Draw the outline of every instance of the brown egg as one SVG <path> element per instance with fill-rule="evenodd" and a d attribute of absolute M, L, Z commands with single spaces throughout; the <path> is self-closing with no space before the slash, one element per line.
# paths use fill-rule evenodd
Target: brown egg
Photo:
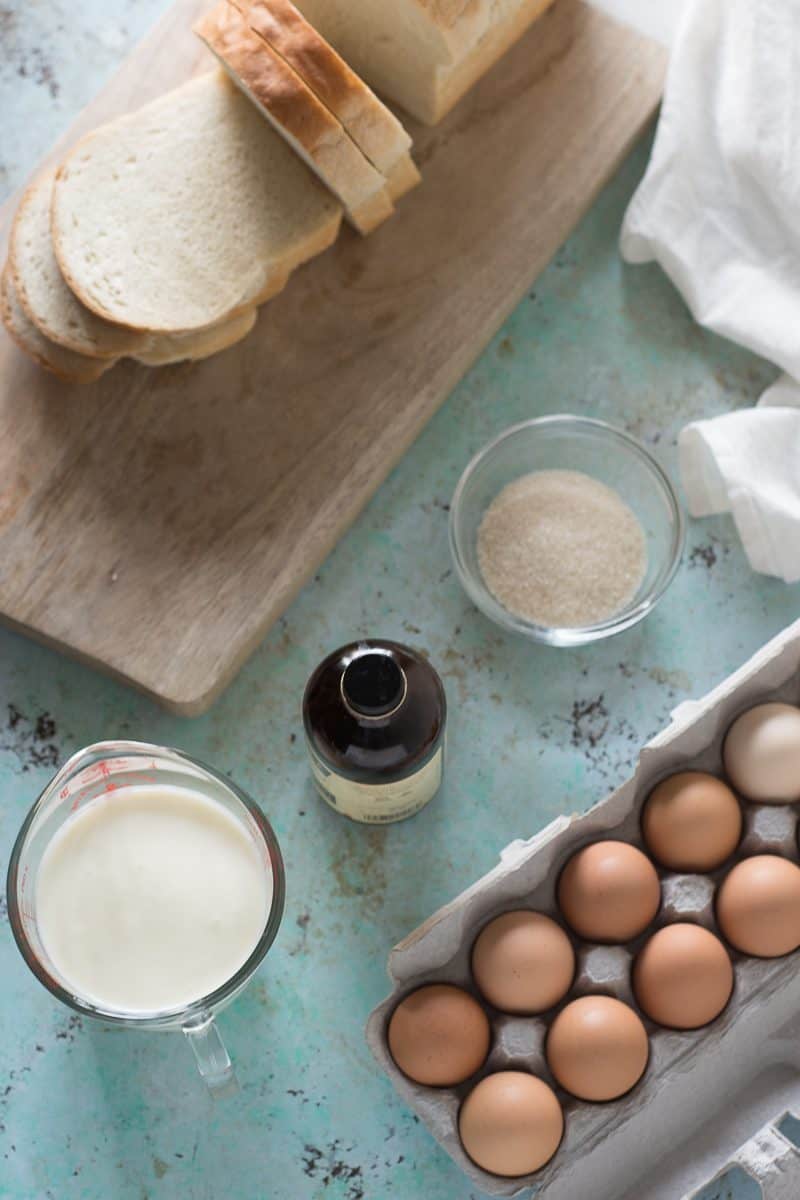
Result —
<path fill-rule="evenodd" d="M 475 942 L 472 954 L 472 970 L 475 981 L 482 994 L 491 1004 L 505 1012 L 520 1014 L 535 1014 L 546 1010 L 561 1000 L 570 987 L 575 972 L 575 958 L 572 944 L 563 929 L 549 917 L 533 911 L 519 910 L 502 914 L 484 927 Z"/>
<path fill-rule="evenodd" d="M 632 979 L 635 996 L 640 1007 L 654 1022 L 675 1029 L 696 1029 L 714 1020 L 726 1006 L 733 988 L 733 970 L 729 954 L 718 938 L 698 925 L 679 923 L 661 929 L 650 938 L 636 958 Z"/>
<path fill-rule="evenodd" d="M 735 788 L 751 800 L 772 803 L 790 803 L 800 800 L 800 708 L 784 703 L 767 703 L 750 709 L 734 721 L 725 738 L 723 753 L 725 769 Z"/>
<path fill-rule="evenodd" d="M 649 1054 L 648 1037 L 641 1019 L 629 1006 L 616 999 L 604 996 L 591 995 L 577 999 L 562 1009 L 550 1027 L 546 1044 L 547 1061 L 554 1077 L 563 1088 L 579 1098 L 591 1101 L 607 1101 L 623 1095 L 638 1082 L 646 1068 Z"/>
<path fill-rule="evenodd" d="M 490 1041 L 490 1028 L 487 1016 L 480 1004 L 468 993 L 453 985 L 435 984 L 421 987 L 400 1002 L 391 1017 L 388 1028 L 389 1048 L 397 1066 L 412 1080 L 430 1086 L 450 1086 L 465 1081 L 481 1067 L 488 1053 Z"/>
<path fill-rule="evenodd" d="M 459 1116 L 459 1132 L 465 1151 L 477 1165 L 487 1171 L 500 1176 L 517 1177 L 536 1171 L 546 1164 L 558 1149 L 563 1133 L 564 1121 L 560 1104 L 552 1089 L 540 1079 L 521 1071 L 505 1071 L 487 1076 L 474 1087 L 462 1105 Z"/>
<path fill-rule="evenodd" d="M 730 944 L 745 954 L 765 958 L 780 957 L 800 947 L 800 868 L 791 861 L 775 855 L 760 855 L 743 860 L 733 867 L 718 888 L 716 898 L 716 915 L 721 931 Z"/>
<path fill-rule="evenodd" d="M 621 841 L 607 840 L 586 846 L 571 858 L 562 872 L 558 884 L 558 903 L 567 922 L 582 938 L 590 941 L 618 943 L 627 941 L 644 931 L 656 915 L 660 902 L 660 883 L 652 862 L 637 848 Z"/>
<path fill-rule="evenodd" d="M 735 795 L 721 780 L 702 772 L 683 772 L 672 776 L 658 784 L 649 796 L 642 813 L 642 832 L 648 851 L 664 866 L 677 871 L 704 872 L 718 867 L 733 853 L 740 839 L 742 827 L 742 813 Z"/>

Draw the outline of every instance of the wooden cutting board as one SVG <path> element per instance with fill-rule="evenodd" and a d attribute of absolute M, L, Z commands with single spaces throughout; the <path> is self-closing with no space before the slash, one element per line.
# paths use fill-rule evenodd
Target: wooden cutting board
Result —
<path fill-rule="evenodd" d="M 206 362 L 156 370 L 125 362 L 89 387 L 66 386 L 31 364 L 0 331 L 0 620 L 126 680 L 177 712 L 195 715 L 208 707 L 317 567 L 517 303 L 618 165 L 658 104 L 665 67 L 664 51 L 576 0 L 558 0 L 555 6 L 442 123 L 432 130 L 410 125 L 424 184 L 401 203 L 396 217 L 365 241 L 345 229 L 336 247 L 298 272 L 245 342 Z M 54 157 L 81 133 L 152 98 L 212 63 L 189 29 L 208 0 L 178 0 L 54 151 Z M 0 212 L 2 246 L 15 205 L 15 197 Z"/>

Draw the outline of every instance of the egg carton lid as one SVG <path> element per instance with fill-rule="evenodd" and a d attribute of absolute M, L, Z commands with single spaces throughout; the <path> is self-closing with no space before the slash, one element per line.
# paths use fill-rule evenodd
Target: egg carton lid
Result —
<path fill-rule="evenodd" d="M 553 1159 L 533 1185 L 471 1171 L 479 1186 L 497 1196 L 531 1196 L 539 1200 L 644 1200 L 694 1200 L 703 1181 L 720 1178 L 734 1165 L 757 1183 L 766 1200 L 798 1200 L 800 1192 L 800 1032 L 800 971 L 792 959 L 753 960 L 764 981 L 738 1010 L 734 1019 L 703 1030 L 702 1053 L 683 1053 L 671 1071 L 649 1079 L 635 1104 L 620 1103 L 619 1121 L 600 1120 L 575 1155 Z M 800 624 L 797 620 L 703 698 L 678 705 L 667 728 L 643 747 L 634 776 L 584 814 L 558 817 L 534 837 L 514 841 L 501 851 L 499 864 L 422 924 L 392 949 L 387 967 L 394 991 L 372 1012 L 365 1031 L 369 1047 L 403 1096 L 445 1148 L 452 1137 L 452 1112 L 438 1122 L 419 1102 L 414 1087 L 394 1066 L 385 1043 L 387 1017 L 402 994 L 430 979 L 442 979 L 462 944 L 483 921 L 554 877 L 566 857 L 578 846 L 631 824 L 639 798 L 660 778 L 700 762 L 700 769 L 713 769 L 725 730 L 739 713 L 768 697 L 800 702 Z"/>
<path fill-rule="evenodd" d="M 722 1182 L 728 1174 L 737 1171 L 758 1186 L 763 1200 L 796 1200 L 800 1189 L 800 1120 L 790 1111 L 785 1111 L 764 1126 L 735 1152 L 728 1163 L 705 1185 L 682 1200 L 702 1200 L 702 1193 L 707 1193 L 710 1186 Z"/>

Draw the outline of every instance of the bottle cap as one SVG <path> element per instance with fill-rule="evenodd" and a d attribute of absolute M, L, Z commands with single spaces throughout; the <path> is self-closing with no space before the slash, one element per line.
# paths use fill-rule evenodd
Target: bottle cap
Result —
<path fill-rule="evenodd" d="M 346 706 L 359 715 L 370 718 L 386 717 L 398 709 L 406 699 L 407 681 L 404 672 L 390 653 L 382 650 L 370 649 L 355 656 L 346 667 L 341 678 L 341 694 Z"/>

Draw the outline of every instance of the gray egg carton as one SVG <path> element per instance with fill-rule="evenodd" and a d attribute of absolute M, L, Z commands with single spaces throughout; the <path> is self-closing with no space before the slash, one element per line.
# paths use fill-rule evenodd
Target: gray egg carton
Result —
<path fill-rule="evenodd" d="M 696 769 L 722 775 L 721 742 L 734 717 L 758 703 L 779 699 L 800 705 L 800 625 L 797 621 L 703 699 L 684 703 L 674 712 L 670 726 L 642 749 L 634 777 L 583 815 L 559 817 L 530 840 L 514 842 L 502 852 L 499 865 L 428 920 L 392 950 L 388 967 L 394 990 L 371 1014 L 366 1031 L 370 1048 L 397 1090 L 478 1189 L 500 1197 L 527 1195 L 548 1200 L 666 1200 L 694 1196 L 694 1189 L 724 1164 L 735 1162 L 758 1182 L 765 1198 L 800 1197 L 800 1155 L 771 1119 L 800 1109 L 800 953 L 765 961 L 734 954 L 735 989 L 728 1007 L 714 1023 L 696 1032 L 670 1032 L 642 1016 L 650 1038 L 650 1059 L 644 1078 L 625 1098 L 605 1104 L 587 1104 L 566 1094 L 552 1079 L 543 1053 L 547 1029 L 559 1007 L 580 995 L 601 992 L 636 1006 L 629 981 L 634 954 L 654 929 L 676 921 L 694 921 L 715 932 L 714 888 L 736 859 L 753 853 L 775 852 L 797 861 L 798 806 L 745 805 L 745 833 L 733 860 L 710 875 L 682 875 L 660 870 L 663 905 L 648 932 L 625 946 L 589 945 L 573 937 L 578 964 L 573 986 L 562 1004 L 541 1016 L 525 1018 L 499 1013 L 480 998 L 468 969 L 471 946 L 485 922 L 517 906 L 544 912 L 563 923 L 555 902 L 555 886 L 561 868 L 577 848 L 607 836 L 642 845 L 639 826 L 641 806 L 656 783 L 679 770 Z M 564 1109 L 566 1134 L 552 1162 L 530 1176 L 508 1180 L 480 1170 L 463 1151 L 456 1128 L 460 1103 L 480 1077 L 509 1067 L 531 1071 L 555 1088 Z M 493 1027 L 492 1047 L 483 1069 L 461 1086 L 435 1089 L 414 1084 L 397 1069 L 388 1050 L 385 1029 L 396 1004 L 413 989 L 430 982 L 453 982 L 479 997 Z M 791 1169 L 790 1191 L 783 1191 Z"/>

